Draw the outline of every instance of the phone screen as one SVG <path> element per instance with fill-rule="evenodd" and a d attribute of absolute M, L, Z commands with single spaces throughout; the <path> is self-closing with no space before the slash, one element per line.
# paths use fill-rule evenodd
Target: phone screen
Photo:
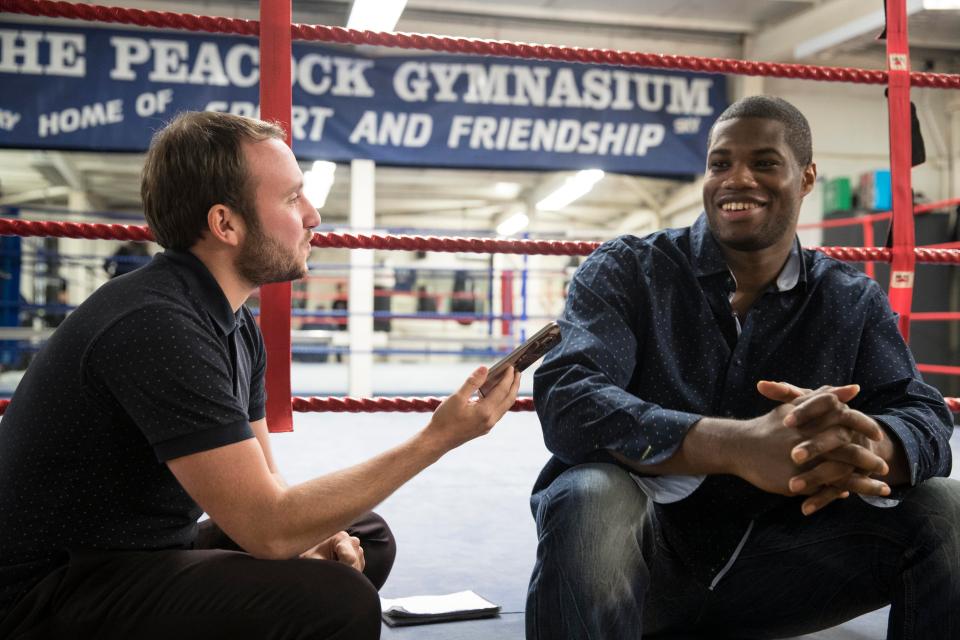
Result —
<path fill-rule="evenodd" d="M 479 390 L 481 396 L 486 395 L 500 380 L 508 368 L 512 366 L 518 371 L 523 371 L 540 358 L 561 341 L 560 329 L 556 322 L 550 322 L 527 340 L 490 368 L 487 379 Z"/>

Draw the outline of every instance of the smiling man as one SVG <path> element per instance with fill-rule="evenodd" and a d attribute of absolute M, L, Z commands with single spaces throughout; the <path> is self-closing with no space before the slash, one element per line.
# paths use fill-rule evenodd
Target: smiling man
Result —
<path fill-rule="evenodd" d="M 796 108 L 781 99 L 759 96 L 735 102 L 711 129 L 703 191 L 704 214 L 689 228 L 665 230 L 644 238 L 625 236 L 604 244 L 583 264 L 572 281 L 562 320 L 563 343 L 548 355 L 534 377 L 535 399 L 547 446 L 554 455 L 537 480 L 531 502 L 540 540 L 527 603 L 528 639 L 621 639 L 646 637 L 771 638 L 809 633 L 891 603 L 888 638 L 960 638 L 960 483 L 939 477 L 950 474 L 952 419 L 939 393 L 922 382 L 882 289 L 858 270 L 800 246 L 795 231 L 802 199 L 812 191 L 816 175 L 808 122 Z"/>
<path fill-rule="evenodd" d="M 379 589 L 391 569 L 396 548 L 389 527 L 371 509 L 412 477 L 452 449 L 489 431 L 515 400 L 520 375 L 508 375 L 480 401 L 470 399 L 487 377 L 482 367 L 438 407 L 426 426 L 409 440 L 365 462 L 291 487 L 282 482 L 271 454 L 264 408 L 265 349 L 255 318 L 244 304 L 258 286 L 305 276 L 312 232 L 321 218 L 303 193 L 303 176 L 281 129 L 270 123 L 219 113 L 183 113 L 154 137 L 144 167 L 142 192 L 145 214 L 157 241 L 167 249 L 149 264 L 105 284 L 68 317 L 30 365 L 0 424 L 0 639 L 182 639 L 245 638 L 365 640 L 380 637 Z M 204 510 L 211 518 L 197 524 Z"/>

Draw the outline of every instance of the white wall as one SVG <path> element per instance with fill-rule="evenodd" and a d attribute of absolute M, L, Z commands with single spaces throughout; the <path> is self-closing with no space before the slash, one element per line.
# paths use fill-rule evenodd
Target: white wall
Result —
<path fill-rule="evenodd" d="M 883 85 L 859 85 L 771 79 L 765 82 L 765 90 L 795 104 L 808 118 L 813 133 L 814 155 L 821 176 L 828 178 L 848 176 L 855 185 L 860 174 L 870 170 L 889 168 L 889 135 L 888 114 Z M 911 94 L 918 111 L 927 151 L 927 162 L 913 170 L 912 179 L 914 188 L 932 200 L 948 198 L 948 174 L 947 103 L 950 92 L 942 90 L 918 89 Z"/>

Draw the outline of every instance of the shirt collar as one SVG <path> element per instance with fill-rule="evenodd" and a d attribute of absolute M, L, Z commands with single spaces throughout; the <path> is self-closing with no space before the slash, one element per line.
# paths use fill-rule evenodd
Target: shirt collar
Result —
<path fill-rule="evenodd" d="M 242 317 L 240 313 L 234 313 L 222 289 L 219 284 L 201 260 L 188 251 L 183 251 L 168 249 L 162 253 L 161 257 L 181 267 L 180 271 L 184 276 L 191 291 L 224 335 L 229 335 L 242 323 Z"/>
<path fill-rule="evenodd" d="M 785 292 L 793 289 L 800 281 L 802 275 L 805 275 L 802 268 L 801 253 L 801 249 L 799 243 L 799 239 L 795 239 L 794 244 L 788 257 L 786 262 L 776 280 L 776 287 L 779 292 Z"/>
<path fill-rule="evenodd" d="M 691 227 L 690 233 L 691 251 L 691 260 L 697 277 L 714 275 L 723 273 L 731 275 L 719 245 L 709 229 L 706 214 L 702 213 Z M 805 283 L 807 279 L 806 269 L 802 257 L 802 252 L 799 239 L 795 237 L 793 246 L 785 264 L 777 278 L 776 285 L 778 292 L 790 291 L 800 283 Z"/>
<path fill-rule="evenodd" d="M 690 228 L 691 260 L 695 273 L 697 277 L 714 275 L 720 273 L 727 273 L 729 270 L 719 246 L 709 229 L 705 212 L 702 213 Z"/>

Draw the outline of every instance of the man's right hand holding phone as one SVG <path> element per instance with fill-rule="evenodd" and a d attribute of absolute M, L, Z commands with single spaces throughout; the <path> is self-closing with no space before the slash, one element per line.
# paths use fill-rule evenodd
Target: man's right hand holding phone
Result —
<path fill-rule="evenodd" d="M 520 373 L 511 368 L 485 396 L 478 398 L 474 395 L 487 378 L 488 372 L 487 367 L 478 367 L 467 379 L 458 391 L 444 400 L 434 412 L 423 433 L 424 437 L 436 445 L 438 456 L 473 439 L 486 434 L 516 402 L 520 381 Z"/>

